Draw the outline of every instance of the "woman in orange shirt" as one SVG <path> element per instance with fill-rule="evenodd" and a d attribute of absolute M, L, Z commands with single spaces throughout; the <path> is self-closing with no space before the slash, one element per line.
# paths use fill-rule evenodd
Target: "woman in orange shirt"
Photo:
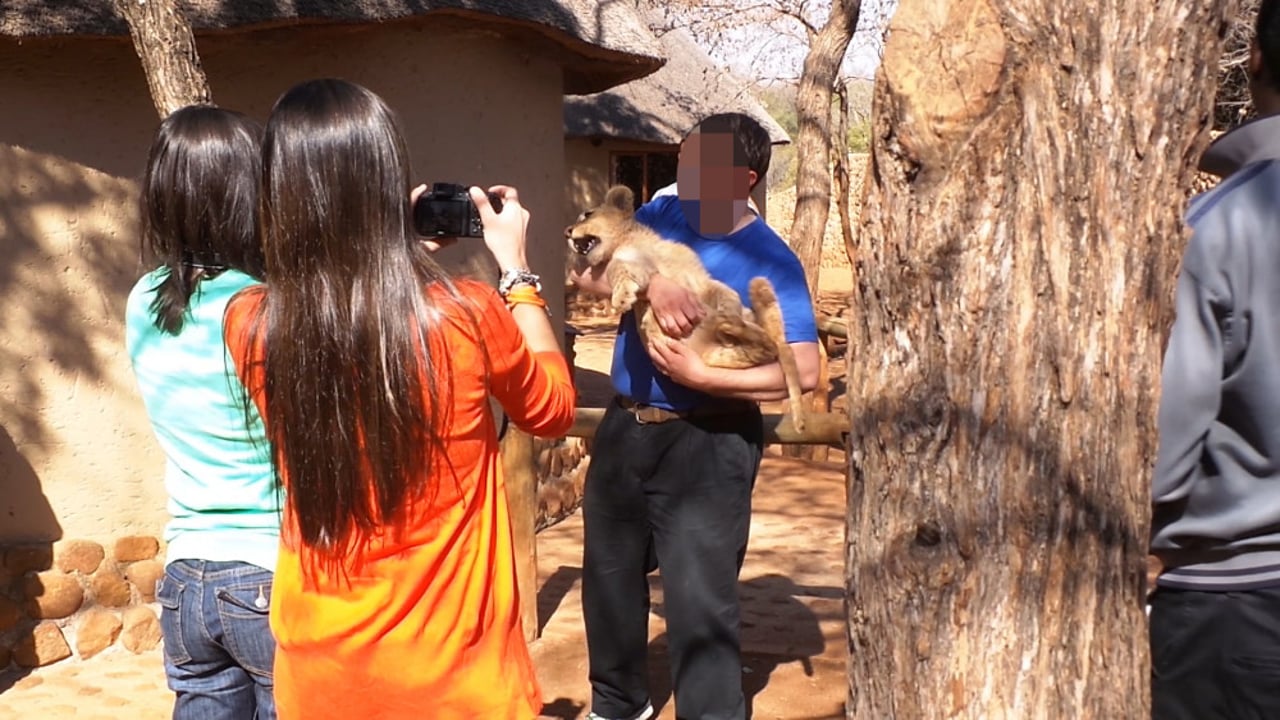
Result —
<path fill-rule="evenodd" d="M 268 285 L 243 291 L 229 306 L 224 330 L 241 376 L 264 420 L 286 499 L 271 616 L 276 641 L 275 690 L 280 719 L 408 718 L 509 720 L 537 717 L 541 701 L 519 619 L 511 530 L 489 397 L 497 398 L 515 425 L 540 436 L 561 436 L 571 425 L 576 396 L 524 252 L 528 217 L 513 187 L 490 188 L 504 200 L 498 213 L 479 189 L 469 190 L 482 218 L 486 244 L 503 272 L 499 293 L 479 282 L 450 279 L 429 256 L 435 245 L 412 230 L 409 161 L 396 119 L 380 98 L 362 87 L 338 80 L 316 80 L 296 86 L 278 99 L 265 130 L 261 219 Z"/>

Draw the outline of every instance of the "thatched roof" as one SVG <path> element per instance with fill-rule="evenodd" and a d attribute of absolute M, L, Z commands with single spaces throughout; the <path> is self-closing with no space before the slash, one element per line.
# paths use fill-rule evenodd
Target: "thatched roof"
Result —
<path fill-rule="evenodd" d="M 564 56 L 566 93 L 594 92 L 647 75 L 662 65 L 662 54 L 647 26 L 630 3 L 589 0 L 312 0 L 179 0 L 196 33 L 252 29 L 304 23 L 360 24 L 385 22 L 424 15 L 465 27 L 474 27 L 543 42 L 550 41 Z M 128 37 L 128 27 L 113 9 L 112 0 L 6 0 L 0 3 L 0 37 L 29 38 L 62 36 L 83 37 Z"/>
<path fill-rule="evenodd" d="M 564 111 L 566 136 L 580 138 L 613 138 L 669 145 L 678 144 L 693 125 L 710 114 L 726 111 L 742 112 L 758 120 L 769 133 L 775 144 L 791 142 L 788 134 L 752 94 L 749 82 L 736 77 L 726 69 L 716 65 L 684 30 L 673 30 L 662 35 L 661 44 L 669 60 L 664 67 L 651 75 L 604 92 L 578 97 L 566 97 Z"/>

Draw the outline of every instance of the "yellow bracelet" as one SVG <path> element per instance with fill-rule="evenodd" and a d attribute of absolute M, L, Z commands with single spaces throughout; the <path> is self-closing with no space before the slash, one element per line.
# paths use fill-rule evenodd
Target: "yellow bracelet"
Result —
<path fill-rule="evenodd" d="M 523 286 L 518 288 L 513 289 L 507 293 L 505 299 L 509 310 L 520 304 L 534 305 L 543 309 L 550 316 L 551 312 L 545 301 L 532 286 Z"/>
<path fill-rule="evenodd" d="M 545 302 L 536 302 L 529 300 L 515 300 L 507 303 L 508 310 L 513 310 L 518 305 L 529 305 L 539 307 L 550 317 L 552 312 Z"/>
<path fill-rule="evenodd" d="M 503 298 L 509 300 L 513 298 L 535 298 L 540 300 L 541 298 L 538 292 L 533 286 L 523 285 L 508 291 Z"/>

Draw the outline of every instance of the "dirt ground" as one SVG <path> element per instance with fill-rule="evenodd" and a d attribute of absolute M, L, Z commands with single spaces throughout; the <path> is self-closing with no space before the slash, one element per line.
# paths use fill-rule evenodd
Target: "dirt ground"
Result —
<path fill-rule="evenodd" d="M 771 450 L 763 465 L 755 492 L 751 542 L 740 585 L 743 603 L 743 686 L 757 720 L 802 720 L 843 717 L 846 648 L 842 582 L 844 503 L 843 467 L 838 457 L 832 462 L 815 463 L 780 457 Z M 85 662 L 70 661 L 37 670 L 26 676 L 0 676 L 0 720 L 39 718 L 78 720 L 161 720 L 170 716 L 173 698 L 165 687 L 160 650 L 135 655 L 117 647 Z M 538 598 L 541 637 L 531 646 L 546 703 L 543 718 L 582 719 L 590 706 L 580 592 L 582 523 L 578 513 L 538 536 L 540 584 Z M 653 609 L 650 621 L 651 684 L 660 719 L 675 718 L 667 666 L 661 577 L 651 578 Z"/>
<path fill-rule="evenodd" d="M 750 550 L 742 574 L 744 688 L 757 720 L 802 720 L 842 717 L 845 694 L 845 647 L 842 569 L 844 482 L 840 462 L 811 463 L 771 455 L 765 461 L 757 484 Z M 173 698 L 165 687 L 160 650 L 135 655 L 117 647 L 85 662 L 70 661 L 40 669 L 24 677 L 0 677 L 0 719 L 163 720 L 170 716 Z M 580 594 L 582 525 L 580 513 L 567 520 L 543 532 L 538 537 L 540 583 L 538 601 L 541 636 L 531 647 L 546 700 L 543 718 L 582 719 L 590 707 Z M 660 719 L 675 718 L 667 664 L 661 577 L 651 578 L 653 610 L 650 620 L 651 684 Z"/>
<path fill-rule="evenodd" d="M 812 720 L 843 717 L 847 649 L 843 603 L 843 547 L 845 508 L 844 460 L 837 450 L 826 463 L 783 458 L 776 448 L 769 448 L 756 485 L 750 545 L 739 585 L 743 604 L 743 687 L 756 720 Z M 165 686 L 161 650 L 135 655 L 117 646 L 87 661 L 67 661 L 27 673 L 0 673 L 0 720 L 118 720 L 164 720 L 171 716 L 172 696 Z M 586 717 L 590 699 L 580 594 L 582 525 L 580 513 L 538 534 L 540 638 L 531 646 L 546 704 L 542 717 L 567 720 Z M 584 302 L 571 309 L 571 322 L 584 332 L 577 342 L 577 372 L 582 406 L 601 406 L 612 395 L 607 376 L 616 321 Z M 671 694 L 660 575 L 651 576 L 650 659 L 651 689 L 660 720 L 676 718 Z M 825 268 L 818 305 L 823 314 L 840 315 L 848 301 L 848 269 L 837 261 Z M 842 396 L 843 358 L 838 351 L 832 358 L 833 397 Z"/>
<path fill-rule="evenodd" d="M 753 717 L 759 720 L 802 720 L 843 717 L 847 649 L 843 603 L 843 546 L 845 511 L 844 459 L 836 450 L 826 463 L 783 458 L 776 447 L 768 449 L 754 492 L 751 537 L 740 585 L 743 608 L 743 685 Z M 582 718 L 590 707 L 580 594 L 582 517 L 577 514 L 538 535 L 540 581 L 539 606 L 542 635 L 532 649 L 547 703 L 544 718 Z M 602 406 L 613 394 L 607 375 L 616 324 L 610 317 L 587 317 L 580 311 L 573 322 L 583 333 L 576 342 L 576 377 L 582 406 Z M 661 720 L 676 718 L 670 694 L 660 574 L 649 580 L 653 607 L 650 619 L 650 683 Z M 820 306 L 833 313 L 844 305 L 844 293 L 824 293 Z M 833 360 L 833 376 L 842 377 L 842 359 Z"/>

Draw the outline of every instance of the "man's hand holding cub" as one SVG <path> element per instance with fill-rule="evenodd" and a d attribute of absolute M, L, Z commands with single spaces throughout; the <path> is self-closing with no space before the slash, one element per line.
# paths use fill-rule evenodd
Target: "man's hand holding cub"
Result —
<path fill-rule="evenodd" d="M 661 372 L 679 384 L 689 388 L 706 392 L 712 389 L 711 385 L 713 378 L 712 371 L 704 362 L 698 353 L 685 344 L 669 338 L 658 337 L 651 340 L 647 349 L 655 367 Z"/>
<path fill-rule="evenodd" d="M 645 294 L 656 320 L 663 331 L 668 335 L 675 338 L 687 338 L 706 315 L 706 311 L 694 293 L 662 275 L 655 274 L 650 277 Z"/>

